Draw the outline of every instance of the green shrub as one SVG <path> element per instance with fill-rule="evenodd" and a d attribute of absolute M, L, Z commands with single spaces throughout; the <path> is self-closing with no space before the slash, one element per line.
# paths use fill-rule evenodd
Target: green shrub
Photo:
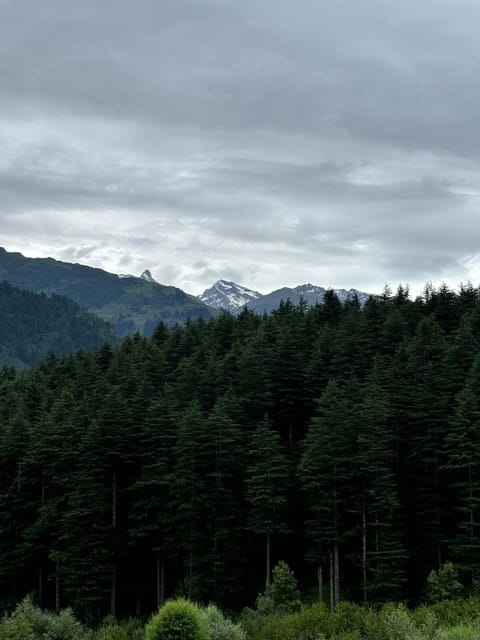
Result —
<path fill-rule="evenodd" d="M 20 639 L 26 638 L 34 640 L 88 640 L 92 635 L 75 618 L 70 609 L 63 610 L 58 614 L 46 612 L 34 605 L 30 598 L 25 598 L 10 616 L 3 621 L 0 627 L 0 640 L 6 640 L 10 638 Z M 18 627 L 18 632 L 11 631 Z"/>
<path fill-rule="evenodd" d="M 348 602 L 341 602 L 330 615 L 330 633 L 339 635 L 357 631 L 362 635 L 367 636 L 373 628 L 377 625 L 376 616 L 370 609 Z"/>
<path fill-rule="evenodd" d="M 343 632 L 330 636 L 330 640 L 363 640 L 365 637 L 357 630 L 358 631 L 353 631 Z"/>
<path fill-rule="evenodd" d="M 381 618 L 381 622 L 384 632 L 385 640 L 424 640 L 424 636 L 403 606 L 386 608 L 382 613 Z"/>
<path fill-rule="evenodd" d="M 419 627 L 424 621 L 426 615 L 433 614 L 438 621 L 440 627 L 450 627 L 474 621 L 480 618 L 480 599 L 476 598 L 468 598 L 470 599 L 447 600 L 431 605 L 425 605 L 420 607 L 415 611 L 411 615 Z"/>
<path fill-rule="evenodd" d="M 209 640 L 209 634 L 207 625 L 203 614 L 199 607 L 190 601 L 183 599 L 169 600 L 150 620 L 145 629 L 145 640 Z"/>
<path fill-rule="evenodd" d="M 426 595 L 428 602 L 433 603 L 454 599 L 459 597 L 463 589 L 463 585 L 459 582 L 457 571 L 451 562 L 447 562 L 437 571 L 432 570 L 427 578 Z"/>
<path fill-rule="evenodd" d="M 113 619 L 109 618 L 104 621 L 102 626 L 97 630 L 94 636 L 94 640 L 143 640 L 145 634 L 143 625 L 138 620 L 133 619 L 118 623 Z"/>
<path fill-rule="evenodd" d="M 276 606 L 274 601 L 272 597 L 266 593 L 261 593 L 263 594 L 259 594 L 256 600 L 256 611 L 259 615 L 264 616 L 273 614 L 276 610 Z"/>
<path fill-rule="evenodd" d="M 35 640 L 35 637 L 32 625 L 30 623 L 27 619 L 24 613 L 20 612 L 18 615 L 4 618 L 0 624 L 0 640 Z"/>
<path fill-rule="evenodd" d="M 218 607 L 211 603 L 203 612 L 210 634 L 211 640 L 246 640 L 246 634 L 239 624 L 237 624 L 225 617 Z"/>
<path fill-rule="evenodd" d="M 447 629 L 440 629 L 435 637 L 435 640 L 480 640 L 480 627 L 478 623 L 475 627 L 471 625 L 461 625 L 457 626 Z"/>
<path fill-rule="evenodd" d="M 265 616 L 259 613 L 258 611 L 248 607 L 241 612 L 240 619 L 240 626 L 244 629 L 246 633 L 249 638 L 256 638 L 260 630 L 265 623 Z"/>
<path fill-rule="evenodd" d="M 317 604 L 306 608 L 299 612 L 292 614 L 286 614 L 282 615 L 274 614 L 263 618 L 263 623 L 258 630 L 250 636 L 258 640 L 323 640 L 330 629 L 330 615 L 327 609 L 324 605 Z"/>

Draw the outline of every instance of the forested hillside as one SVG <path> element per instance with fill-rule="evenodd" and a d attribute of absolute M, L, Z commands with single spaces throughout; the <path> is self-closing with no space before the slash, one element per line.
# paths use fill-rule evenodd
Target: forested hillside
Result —
<path fill-rule="evenodd" d="M 368 301 L 362 309 L 354 300 L 343 305 L 329 292 L 323 306 L 282 305 L 271 316 L 259 317 L 248 311 L 169 330 L 160 325 L 151 338 L 129 337 L 120 346 L 48 361 L 32 371 L 16 374 L 5 368 L 0 385 L 0 591 L 2 605 L 12 604 L 30 591 L 47 607 L 72 605 L 80 615 L 92 619 L 108 613 L 145 613 L 154 609 L 158 597 L 181 593 L 237 609 L 252 602 L 265 583 L 270 561 L 287 560 L 303 586 L 330 592 L 333 602 L 346 598 L 373 603 L 393 599 L 416 600 L 430 570 L 451 559 L 458 567 L 467 590 L 478 583 L 480 568 L 480 305 L 476 289 L 465 287 L 456 295 L 443 286 L 438 292 L 427 287 L 424 297 L 411 302 L 405 290 Z"/>
<path fill-rule="evenodd" d="M 113 328 L 101 319 L 83 309 L 67 298 L 57 295 L 48 296 L 18 289 L 5 282 L 0 282 L 0 366 L 5 365 L 23 368 L 37 364 L 51 352 L 61 356 L 80 349 L 98 349 L 104 342 L 116 340 Z"/>
<path fill-rule="evenodd" d="M 160 320 L 169 326 L 184 322 L 189 318 L 211 318 L 212 310 L 196 298 L 175 287 L 162 285 L 157 282 L 138 277 L 121 277 L 98 268 L 64 262 L 48 258 L 29 258 L 15 252 L 8 252 L 0 246 L 0 280 L 6 280 L 12 285 L 39 293 L 56 294 L 66 296 L 113 325 L 117 334 L 123 336 L 138 331 L 145 335 L 150 335 Z"/>

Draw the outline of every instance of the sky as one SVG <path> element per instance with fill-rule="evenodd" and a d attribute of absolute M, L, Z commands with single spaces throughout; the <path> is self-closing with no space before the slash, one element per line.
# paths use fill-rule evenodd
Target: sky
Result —
<path fill-rule="evenodd" d="M 480 283 L 480 3 L 476 0 L 203 0 L 41 0 L 0 0 L 0 246 L 33 257 L 50 257 L 136 275 L 148 268 L 156 280 L 198 294 L 219 278 L 232 280 L 262 292 L 308 282 L 327 287 L 352 287 L 374 293 L 402 283 L 419 293 L 427 281 L 456 287 L 461 282 Z"/>

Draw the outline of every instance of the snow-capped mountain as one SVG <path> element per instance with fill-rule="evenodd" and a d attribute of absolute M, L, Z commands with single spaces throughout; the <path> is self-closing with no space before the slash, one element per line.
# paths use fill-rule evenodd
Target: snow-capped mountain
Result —
<path fill-rule="evenodd" d="M 257 313 L 269 313 L 278 307 L 281 301 L 289 300 L 296 305 L 303 299 L 309 305 L 314 305 L 323 302 L 326 291 L 325 288 L 308 283 L 292 288 L 284 287 L 264 295 L 232 282 L 220 280 L 207 290 L 198 298 L 206 304 L 217 309 L 225 309 L 235 314 L 239 313 L 245 305 Z M 357 296 L 360 305 L 364 305 L 370 294 L 354 289 L 333 289 L 336 295 L 342 303 Z"/>
<path fill-rule="evenodd" d="M 324 299 L 327 289 L 323 287 L 318 286 L 308 283 L 293 288 L 285 287 L 274 291 L 256 300 L 251 306 L 252 310 L 261 313 L 269 313 L 278 307 L 281 301 L 289 300 L 296 305 L 303 299 L 309 305 L 322 304 Z M 342 303 L 357 296 L 360 305 L 365 304 L 370 294 L 353 289 L 332 289 Z"/>
<path fill-rule="evenodd" d="M 235 283 L 224 280 L 219 280 L 210 288 L 205 290 L 203 294 L 199 296 L 199 299 L 206 304 L 217 309 L 224 309 L 237 314 L 246 305 L 251 307 L 253 302 L 262 297 L 260 293 L 242 286 Z"/>

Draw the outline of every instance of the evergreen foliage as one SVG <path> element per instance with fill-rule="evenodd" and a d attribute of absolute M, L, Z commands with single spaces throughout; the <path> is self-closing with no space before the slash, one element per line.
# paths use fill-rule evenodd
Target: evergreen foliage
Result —
<path fill-rule="evenodd" d="M 79 349 L 96 349 L 106 342 L 115 342 L 116 338 L 112 327 L 96 316 L 82 308 L 68 298 L 55 294 L 51 296 L 18 289 L 5 282 L 0 282 L 0 367 L 7 365 L 22 369 L 37 364 L 51 353 L 62 356 Z"/>
<path fill-rule="evenodd" d="M 9 367 L 0 370 L 0 607 L 10 609 L 29 592 L 39 604 L 55 611 L 70 605 L 83 620 L 99 623 L 106 615 L 147 615 L 177 592 L 237 610 L 253 601 L 270 577 L 270 567 L 283 557 L 294 570 L 303 589 L 318 586 L 319 601 L 334 605 L 345 599 L 378 605 L 391 598 L 419 600 L 428 575 L 452 558 L 468 595 L 478 589 L 480 566 L 480 452 L 479 448 L 480 408 L 480 304 L 476 292 L 464 287 L 459 294 L 429 288 L 423 297 L 412 301 L 405 290 L 369 301 L 362 309 L 353 301 L 344 307 L 329 293 L 324 305 L 308 308 L 284 303 L 272 316 L 258 317 L 250 313 L 193 321 L 170 330 L 161 324 L 149 339 L 134 334 L 120 343 L 62 357 L 51 355 L 34 369 L 19 372 Z"/>
<path fill-rule="evenodd" d="M 280 561 L 274 568 L 272 574 L 273 574 L 272 581 L 265 591 L 265 595 L 272 600 L 275 610 L 282 613 L 291 613 L 300 609 L 301 605 L 300 594 L 295 576 L 285 561 Z"/>
<path fill-rule="evenodd" d="M 271 575 L 271 534 L 286 531 L 285 521 L 282 517 L 286 503 L 286 489 L 288 469 L 285 457 L 281 449 L 280 435 L 272 429 L 270 421 L 265 417 L 258 425 L 252 436 L 250 454 L 251 463 L 247 471 L 247 499 L 251 506 L 249 517 L 249 527 L 254 533 L 266 535 L 266 585 L 270 584 Z"/>
<path fill-rule="evenodd" d="M 446 600 L 450 600 L 459 597 L 462 591 L 463 587 L 458 578 L 458 573 L 454 566 L 451 562 L 447 562 L 436 571 L 432 570 L 427 578 L 426 597 L 430 603 L 437 603 Z"/>

